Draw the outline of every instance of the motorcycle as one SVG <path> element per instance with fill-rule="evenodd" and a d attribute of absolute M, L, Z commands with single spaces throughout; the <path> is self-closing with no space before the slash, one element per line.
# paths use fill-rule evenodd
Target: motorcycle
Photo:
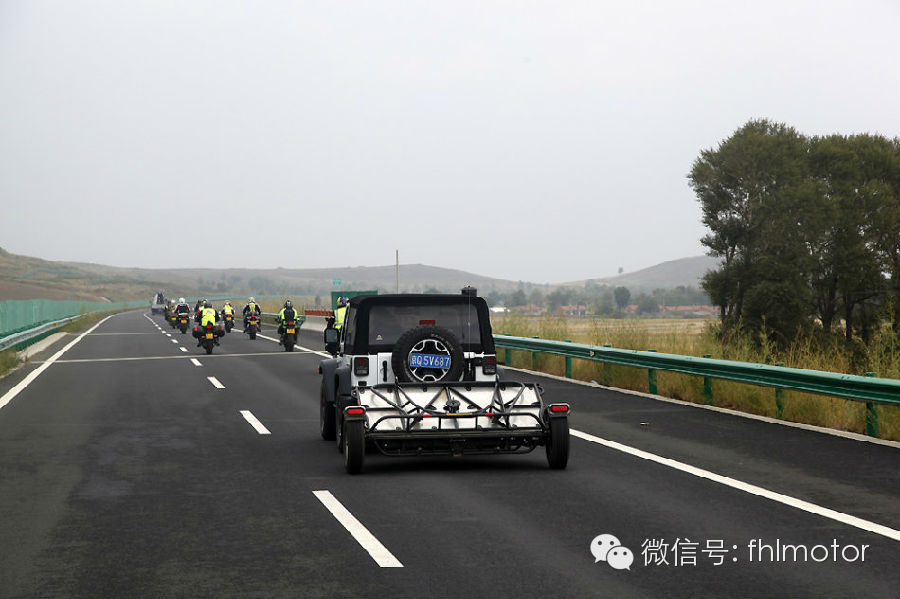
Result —
<path fill-rule="evenodd" d="M 296 341 L 296 334 L 295 321 L 291 320 L 284 320 L 282 323 L 282 331 L 280 339 L 280 343 L 284 346 L 286 352 L 292 352 Z"/>
<path fill-rule="evenodd" d="M 259 315 L 252 311 L 248 316 L 248 323 L 246 331 L 248 333 L 250 340 L 255 340 L 257 332 L 259 329 Z"/>
<path fill-rule="evenodd" d="M 195 335 L 200 341 L 201 346 L 204 348 L 207 354 L 211 354 L 215 345 L 218 345 L 218 337 L 224 335 L 224 331 L 219 327 L 214 326 L 211 322 L 203 327 L 194 327 Z"/>
<path fill-rule="evenodd" d="M 223 314 L 224 325 L 226 333 L 230 333 L 234 325 L 233 320 L 233 314 Z"/>
<path fill-rule="evenodd" d="M 189 325 L 189 313 L 185 312 L 178 313 L 176 318 L 178 327 L 183 335 L 185 334 Z"/>

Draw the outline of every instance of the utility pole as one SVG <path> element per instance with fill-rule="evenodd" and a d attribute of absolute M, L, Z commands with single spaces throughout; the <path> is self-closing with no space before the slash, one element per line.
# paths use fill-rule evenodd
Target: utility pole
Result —
<path fill-rule="evenodd" d="M 396 271 L 396 293 L 398 294 L 400 293 L 399 272 L 399 249 L 395 250 L 396 268 L 395 273 Z"/>

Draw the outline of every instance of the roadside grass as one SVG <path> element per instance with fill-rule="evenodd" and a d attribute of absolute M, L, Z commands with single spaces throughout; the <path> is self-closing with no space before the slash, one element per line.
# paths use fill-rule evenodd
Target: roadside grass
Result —
<path fill-rule="evenodd" d="M 0 353 L 0 378 L 3 377 L 14 369 L 19 365 L 20 361 L 15 350 L 13 348 Z"/>
<path fill-rule="evenodd" d="M 662 325 L 659 319 L 647 320 L 579 319 L 553 316 L 533 317 L 510 315 L 492 318 L 495 334 L 561 340 L 626 349 L 643 350 L 653 349 L 662 353 L 696 356 L 709 355 L 714 358 L 766 364 L 782 362 L 788 367 L 861 375 L 871 371 L 882 377 L 900 378 L 900 344 L 896 335 L 887 328 L 877 332 L 868 346 L 860 344 L 849 348 L 839 340 L 824 341 L 805 336 L 797 338 L 789 347 L 782 349 L 748 336 L 730 339 L 724 344 L 717 336 L 713 321 L 670 321 Z M 865 434 L 865 402 L 785 390 L 782 416 L 784 420 Z M 713 380 L 713 405 L 773 418 L 777 417 L 775 389 L 721 380 Z M 572 376 L 576 379 L 624 389 L 648 392 L 649 384 L 647 370 L 576 359 L 572 359 Z M 705 403 L 702 377 L 659 371 L 657 375 L 657 391 L 660 395 L 699 404 Z M 900 441 L 900 406 L 878 405 L 879 437 Z M 565 370 L 565 357 L 539 354 L 537 370 L 563 377 Z M 512 351 L 510 366 L 533 370 L 533 358 L 530 352 Z M 505 350 L 500 349 L 498 358 L 504 362 Z"/>

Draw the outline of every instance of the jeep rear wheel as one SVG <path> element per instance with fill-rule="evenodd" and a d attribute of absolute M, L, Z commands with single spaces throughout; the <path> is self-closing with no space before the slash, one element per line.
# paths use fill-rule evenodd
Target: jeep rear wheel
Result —
<path fill-rule="evenodd" d="M 327 399 L 328 390 L 323 378 L 321 385 L 320 398 L 320 433 L 323 439 L 331 441 L 335 439 L 335 414 L 334 407 Z"/>

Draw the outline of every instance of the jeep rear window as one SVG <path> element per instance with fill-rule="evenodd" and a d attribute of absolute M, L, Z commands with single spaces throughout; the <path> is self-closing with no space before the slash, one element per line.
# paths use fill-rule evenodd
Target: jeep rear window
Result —
<path fill-rule="evenodd" d="M 456 335 L 463 345 L 481 345 L 478 311 L 474 305 L 460 303 L 449 305 L 380 305 L 372 306 L 369 313 L 369 337 L 368 341 L 370 345 L 393 345 L 404 332 L 421 325 L 433 325 L 447 329 Z"/>

